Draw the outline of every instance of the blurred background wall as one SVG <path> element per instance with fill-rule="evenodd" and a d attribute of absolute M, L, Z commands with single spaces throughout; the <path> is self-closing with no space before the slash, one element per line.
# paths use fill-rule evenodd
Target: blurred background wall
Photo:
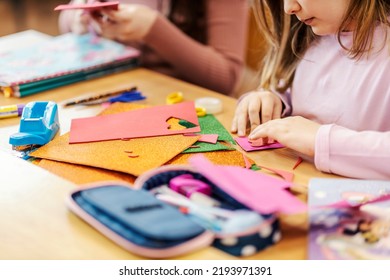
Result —
<path fill-rule="evenodd" d="M 52 10 L 58 5 L 68 3 L 68 0 L 0 0 L 0 36 L 2 36 L 29 29 L 33 29 L 51 35 L 57 35 L 59 34 L 57 21 L 59 13 Z"/>

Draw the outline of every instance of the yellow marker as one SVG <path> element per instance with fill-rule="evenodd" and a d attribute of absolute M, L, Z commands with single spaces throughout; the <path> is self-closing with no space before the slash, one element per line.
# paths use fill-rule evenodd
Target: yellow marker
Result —
<path fill-rule="evenodd" d="M 169 94 L 168 95 L 166 99 L 166 103 L 169 104 L 174 104 L 179 103 L 183 101 L 183 96 L 182 92 L 173 92 Z"/>
<path fill-rule="evenodd" d="M 201 107 L 196 107 L 195 110 L 196 108 L 196 113 L 198 117 L 202 117 L 206 115 L 207 113 L 205 108 Z"/>
<path fill-rule="evenodd" d="M 0 119 L 5 118 L 16 117 L 21 116 L 24 108 L 24 105 L 22 104 L 18 104 L 16 105 L 12 105 L 0 106 Z"/>

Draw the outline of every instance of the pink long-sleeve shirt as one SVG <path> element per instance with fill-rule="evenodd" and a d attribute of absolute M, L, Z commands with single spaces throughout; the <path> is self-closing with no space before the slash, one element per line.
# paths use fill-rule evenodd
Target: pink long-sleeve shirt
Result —
<path fill-rule="evenodd" d="M 230 94 L 234 92 L 240 81 L 245 62 L 249 10 L 247 0 L 206 0 L 206 24 L 207 44 L 202 44 L 183 33 L 161 13 L 144 39 L 145 47 L 141 59 L 142 66 L 225 94 Z M 59 25 L 62 32 L 69 32 L 73 19 L 69 10 L 61 14 Z M 139 1 L 124 0 L 120 3 L 144 3 L 151 7 L 150 0 Z"/>
<path fill-rule="evenodd" d="M 297 68 L 290 94 L 281 94 L 283 101 L 286 106 L 286 115 L 299 115 L 322 124 L 316 136 L 314 161 L 318 170 L 350 177 L 369 179 L 390 179 L 390 44 L 389 40 L 390 30 L 377 27 L 374 36 L 374 52 L 368 58 L 364 57 L 359 60 L 349 59 L 335 36 L 324 36 L 308 50 Z M 341 41 L 347 46 L 351 46 L 353 33 L 344 33 Z M 388 41 L 384 44 L 385 32 L 388 32 Z"/>

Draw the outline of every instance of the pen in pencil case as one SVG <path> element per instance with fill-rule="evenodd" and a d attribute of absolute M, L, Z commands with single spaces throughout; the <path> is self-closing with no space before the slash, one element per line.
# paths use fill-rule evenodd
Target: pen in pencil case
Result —
<path fill-rule="evenodd" d="M 115 96 L 125 92 L 132 92 L 137 90 L 137 87 L 131 87 L 133 88 L 124 89 L 112 92 L 101 94 L 94 96 L 73 101 L 71 101 L 67 103 L 64 104 L 65 107 L 75 105 L 82 104 L 98 100 L 112 96 Z"/>
<path fill-rule="evenodd" d="M 16 117 L 21 116 L 22 113 L 25 105 L 23 104 L 18 104 L 16 105 L 0 106 L 0 118 L 5 118 Z"/>

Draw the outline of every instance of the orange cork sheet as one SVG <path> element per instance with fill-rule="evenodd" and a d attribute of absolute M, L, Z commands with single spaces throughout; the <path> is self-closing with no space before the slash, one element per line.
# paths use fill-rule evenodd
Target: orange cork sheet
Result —
<path fill-rule="evenodd" d="M 38 166 L 51 172 L 76 184 L 86 184 L 101 181 L 105 181 L 118 180 L 127 182 L 131 184 L 134 182 L 136 177 L 125 173 L 109 170 L 93 167 L 67 163 L 44 159 L 39 161 Z M 222 165 L 233 165 L 245 167 L 246 163 L 242 155 L 239 151 L 216 151 L 212 152 L 202 153 L 208 159 L 215 164 Z M 177 164 L 181 165 L 185 165 L 189 164 L 188 159 L 195 154 L 193 153 L 189 154 L 180 154 L 176 156 L 171 160 L 166 163 L 166 165 L 170 164 L 173 165 Z M 254 164 L 253 160 L 249 159 L 250 163 Z"/>
<path fill-rule="evenodd" d="M 102 168 L 126 173 L 138 176 L 144 172 L 162 165 L 187 148 L 194 144 L 199 138 L 199 136 L 191 136 L 191 137 L 179 135 L 132 139 L 127 141 L 119 140 L 97 142 L 82 144 L 69 144 L 69 133 L 55 139 L 49 143 L 30 154 L 34 157 L 84 165 Z"/>
<path fill-rule="evenodd" d="M 232 150 L 228 151 L 219 151 L 200 153 L 205 156 L 208 160 L 217 165 L 230 165 L 237 166 L 246 167 L 246 163 L 242 153 L 236 150 Z M 179 154 L 171 160 L 166 163 L 166 165 L 171 164 L 189 164 L 188 159 L 198 153 L 187 153 L 183 154 Z M 252 165 L 256 163 L 251 159 L 247 158 Z"/>
<path fill-rule="evenodd" d="M 95 167 L 122 172 L 136 176 L 138 176 L 144 172 L 162 165 L 173 158 L 184 150 L 193 145 L 201 136 L 192 136 L 174 135 L 144 138 L 139 138 L 127 140 L 117 140 L 75 144 L 69 144 L 69 133 L 58 137 L 30 154 L 31 156 L 39 158 Z M 143 108 L 145 107 L 134 104 L 117 104 L 111 106 L 104 111 L 102 115 L 134 109 Z M 174 119 L 170 125 L 172 129 L 177 129 L 175 123 Z"/>
<path fill-rule="evenodd" d="M 42 159 L 38 164 L 38 166 L 45 169 L 50 172 L 55 174 L 76 184 L 87 184 L 95 182 L 104 181 L 123 181 L 128 183 L 133 184 L 136 178 L 136 177 L 129 174 L 98 168 L 68 163 Z"/>

